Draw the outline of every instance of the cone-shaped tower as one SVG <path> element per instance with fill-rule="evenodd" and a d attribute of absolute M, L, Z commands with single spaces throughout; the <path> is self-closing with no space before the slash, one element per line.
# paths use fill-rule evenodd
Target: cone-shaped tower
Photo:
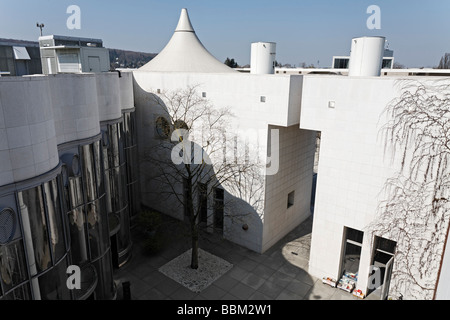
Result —
<path fill-rule="evenodd" d="M 153 59 L 148 63 L 139 69 L 140 71 L 159 72 L 186 72 L 209 73 L 228 73 L 236 71 L 217 60 L 214 56 L 210 54 L 200 41 L 196 35 L 188 15 L 187 9 L 182 9 L 180 18 L 177 27 L 171 39 L 164 49 Z"/>

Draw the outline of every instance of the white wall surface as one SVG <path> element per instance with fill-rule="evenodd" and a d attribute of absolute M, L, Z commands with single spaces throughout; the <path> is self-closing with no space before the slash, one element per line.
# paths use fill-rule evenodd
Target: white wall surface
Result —
<path fill-rule="evenodd" d="M 436 294 L 436 299 L 439 300 L 450 300 L 450 237 L 448 237 L 447 240 L 445 253 L 443 261 L 442 260 L 441 272 L 437 289 Z"/>
<path fill-rule="evenodd" d="M 134 107 L 133 83 L 133 76 L 132 72 L 126 71 L 121 71 L 121 77 L 119 78 L 120 98 L 120 102 L 121 108 L 122 110 L 129 109 Z"/>
<path fill-rule="evenodd" d="M 96 79 L 97 96 L 98 104 L 99 120 L 101 121 L 114 120 L 120 118 L 122 114 L 121 111 L 121 102 L 119 80 L 118 74 L 115 72 L 110 73 L 98 73 L 95 75 Z"/>
<path fill-rule="evenodd" d="M 149 97 L 149 92 L 156 93 L 158 89 L 162 92 L 182 89 L 196 85 L 199 94 L 205 91 L 206 97 L 213 106 L 219 108 L 228 108 L 235 116 L 230 124 L 236 132 L 248 130 L 253 130 L 259 133 L 253 138 L 261 143 L 260 156 L 265 160 L 267 156 L 267 131 L 269 124 L 283 126 L 298 125 L 300 109 L 302 76 L 288 76 L 237 74 L 166 73 L 133 71 L 135 82 L 134 93 L 137 112 L 137 120 L 139 147 L 141 157 L 151 150 L 152 141 L 155 137 L 154 123 L 157 117 L 163 113 L 153 106 Z M 245 222 L 250 228 L 246 231 L 242 230 L 243 221 L 239 222 L 235 219 L 224 219 L 224 236 L 235 242 L 258 252 L 263 251 L 263 241 L 267 244 L 272 240 L 263 240 L 264 210 L 247 216 Z M 161 201 L 161 197 L 155 192 L 160 186 L 151 183 L 145 179 L 141 179 L 144 204 L 158 209 L 179 219 L 183 217 L 182 209 L 174 202 Z M 276 237 L 280 237 L 289 231 L 295 226 L 286 224 L 285 229 L 278 227 Z M 152 169 L 149 164 L 144 162 L 141 166 L 140 172 L 151 176 Z M 244 213 L 249 210 L 243 203 L 241 208 L 235 211 Z M 261 96 L 265 96 L 265 102 L 261 102 Z M 297 126 L 295 130 L 300 131 Z M 314 140 L 312 149 L 314 151 Z M 307 207 L 309 208 L 309 198 Z M 264 202 L 264 193 L 262 198 Z"/>
<path fill-rule="evenodd" d="M 0 79 L 0 185 L 5 185 L 34 177 L 47 172 L 57 166 L 59 161 L 56 143 L 56 137 L 51 102 L 50 87 L 46 77 L 5 77 Z"/>
<path fill-rule="evenodd" d="M 92 137 L 100 133 L 98 104 L 97 95 L 96 75 L 92 74 L 61 74 L 59 75 L 49 75 L 48 77 L 51 87 L 51 100 L 53 108 L 54 120 L 58 145 L 64 143 Z"/>
<path fill-rule="evenodd" d="M 299 130 L 298 126 L 292 126 L 285 128 L 281 127 L 269 126 L 270 129 L 280 130 L 280 166 L 277 175 L 266 176 L 266 188 L 264 222 L 263 252 L 272 246 L 291 230 L 310 216 L 310 205 L 312 185 L 312 181 L 315 147 L 315 140 L 316 132 L 307 130 Z M 287 208 L 288 194 L 294 191 L 294 203 L 292 207 Z"/>
<path fill-rule="evenodd" d="M 379 195 L 386 180 L 394 175 L 396 169 L 384 155 L 384 145 L 379 135 L 380 126 L 379 121 L 382 112 L 389 101 L 395 97 L 396 93 L 394 86 L 395 79 L 379 78 L 356 78 L 329 76 L 310 76 L 304 78 L 302 105 L 300 120 L 300 128 L 322 131 L 312 239 L 309 272 L 316 277 L 330 276 L 336 278 L 340 277 L 339 271 L 344 226 L 364 231 L 375 216 L 378 203 L 382 199 Z M 364 269 L 360 268 L 360 280 L 357 284 L 365 291 L 364 275 L 369 273 L 367 262 Z M 363 246 L 362 255 L 370 257 L 370 245 Z M 329 101 L 334 101 L 335 107 L 329 108 Z"/>
<path fill-rule="evenodd" d="M 344 226 L 364 231 L 375 218 L 380 201 L 385 200 L 383 188 L 387 179 L 393 177 L 399 169 L 398 157 L 395 162 L 391 162 L 393 151 L 390 147 L 385 150 L 380 128 L 386 123 L 386 117 L 381 115 L 388 103 L 399 95 L 398 78 L 323 76 L 308 75 L 304 77 L 302 105 L 300 120 L 300 128 L 322 131 L 319 163 L 309 271 L 313 276 L 320 277 L 328 276 L 339 278 Z M 371 256 L 371 239 L 366 231 L 363 242 L 359 275 L 358 288 L 366 292 Z M 329 101 L 334 102 L 334 108 L 329 108 Z"/>

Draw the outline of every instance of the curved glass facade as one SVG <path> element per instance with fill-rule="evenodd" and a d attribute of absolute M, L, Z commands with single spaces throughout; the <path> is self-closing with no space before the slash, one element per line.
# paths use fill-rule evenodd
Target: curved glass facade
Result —
<path fill-rule="evenodd" d="M 104 126 L 103 144 L 104 166 L 106 178 L 106 189 L 107 207 L 110 214 L 116 216 L 119 221 L 120 227 L 116 233 L 111 235 L 111 239 L 113 263 L 118 268 L 128 261 L 131 256 L 131 250 L 132 244 L 130 232 L 130 216 L 128 204 L 127 173 L 124 139 L 124 135 L 120 121 L 115 123 L 109 123 Z"/>
<path fill-rule="evenodd" d="M 64 186 L 65 200 L 65 206 L 68 218 L 68 225 L 72 247 L 71 254 L 73 264 L 81 266 L 88 264 L 93 264 L 96 268 L 98 279 L 95 291 L 95 298 L 103 300 L 109 299 L 113 299 L 115 295 L 115 289 L 112 274 L 112 265 L 110 255 L 110 245 L 108 219 L 108 212 L 106 208 L 106 197 L 103 170 L 103 161 L 101 151 L 101 144 L 99 140 L 92 143 L 83 145 L 78 147 L 80 167 L 80 174 L 76 175 L 68 176 Z"/>
<path fill-rule="evenodd" d="M 133 224 L 134 219 L 140 211 L 140 200 L 139 173 L 138 158 L 137 139 L 136 126 L 135 112 L 123 112 L 123 122 L 122 124 L 124 136 L 124 142 L 126 162 L 127 172 L 127 184 L 129 204 L 129 208 L 132 224 Z"/>
<path fill-rule="evenodd" d="M 0 271 L 1 275 L 0 290 L 0 299 L 7 300 L 27 300 L 31 299 L 42 300 L 72 300 L 72 294 L 66 285 L 67 276 L 66 271 L 70 261 L 68 241 L 64 215 L 63 204 L 60 197 L 60 174 L 58 176 L 48 181 L 40 183 L 36 186 L 15 192 L 20 233 L 17 237 L 10 242 L 0 246 Z"/>
<path fill-rule="evenodd" d="M 64 151 L 60 150 L 62 165 L 45 175 L 22 184 L 28 186 L 23 188 L 11 186 L 9 193 L 0 195 L 0 209 L 10 208 L 17 225 L 12 231 L 14 235 L 1 234 L 0 239 L 8 239 L 6 243 L 0 242 L 0 300 L 67 300 L 92 298 L 102 300 L 114 299 L 116 292 L 113 276 L 113 265 L 122 266 L 131 256 L 130 217 L 135 216 L 140 210 L 137 151 L 134 112 L 125 112 L 122 121 L 106 125 L 103 141 L 93 139 L 89 142 L 64 146 Z M 66 284 L 68 277 L 67 268 L 71 265 L 81 266 L 83 283 L 81 292 L 68 289 Z M 110 221 L 117 221 L 116 233 L 112 234 L 109 225 Z"/>

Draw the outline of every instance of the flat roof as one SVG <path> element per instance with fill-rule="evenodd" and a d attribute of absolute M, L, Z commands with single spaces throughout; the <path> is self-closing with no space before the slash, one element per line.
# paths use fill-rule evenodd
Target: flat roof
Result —
<path fill-rule="evenodd" d="M 57 40 L 76 41 L 95 42 L 100 43 L 104 42 L 100 39 L 91 38 L 73 37 L 69 36 L 53 35 L 46 35 L 48 36 L 43 36 L 39 37 L 39 40 L 49 40 L 53 39 Z"/>

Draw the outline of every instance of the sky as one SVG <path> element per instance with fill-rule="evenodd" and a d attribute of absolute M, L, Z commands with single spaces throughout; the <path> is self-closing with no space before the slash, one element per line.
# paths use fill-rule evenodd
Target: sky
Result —
<path fill-rule="evenodd" d="M 363 36 L 385 36 L 390 49 L 394 50 L 395 61 L 411 68 L 437 66 L 441 57 L 450 50 L 450 0 L 444 0 L 275 0 L 229 0 L 225 1 L 209 0 L 66 0 L 0 0 L 0 38 L 5 38 L 37 41 L 40 34 L 37 22 L 45 24 L 43 35 L 52 34 L 103 39 L 104 47 L 152 53 L 159 53 L 169 41 L 177 24 L 182 7 L 187 8 L 194 28 L 202 43 L 218 60 L 223 61 L 228 57 L 236 60 L 239 65 L 250 64 L 250 43 L 260 41 L 277 42 L 276 60 L 284 64 L 298 65 L 304 63 L 322 67 L 330 67 L 333 55 L 349 55 L 352 38 Z M 380 29 L 369 30 L 367 22 L 371 15 L 366 12 L 369 5 L 376 5 L 381 9 Z M 80 29 L 69 29 L 66 24 L 71 15 L 66 9 L 71 5 L 77 5 L 80 9 Z"/>

